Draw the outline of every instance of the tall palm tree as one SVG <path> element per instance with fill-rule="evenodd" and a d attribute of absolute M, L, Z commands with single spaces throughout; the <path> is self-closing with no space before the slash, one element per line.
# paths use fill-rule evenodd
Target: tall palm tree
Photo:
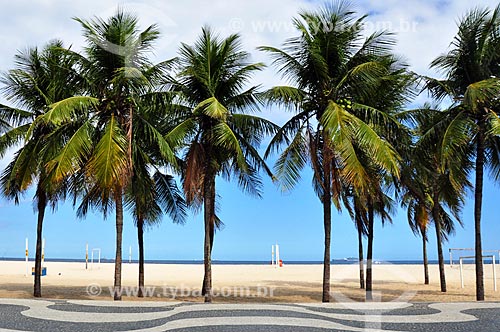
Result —
<path fill-rule="evenodd" d="M 138 290 L 138 297 L 144 297 L 144 232 L 147 227 L 151 227 L 160 222 L 164 214 L 168 215 L 174 223 L 184 224 L 186 217 L 186 204 L 173 176 L 165 174 L 162 168 L 179 172 L 178 165 L 171 165 L 162 157 L 162 153 L 158 150 L 158 146 L 150 144 L 151 140 L 146 138 L 152 134 L 149 126 L 153 125 L 161 133 L 166 132 L 170 124 L 170 96 L 160 90 L 156 89 L 138 97 L 139 107 L 134 114 L 134 122 L 132 155 L 134 167 L 134 172 L 131 180 L 125 191 L 125 205 L 132 215 L 137 228 L 139 261 Z"/>
<path fill-rule="evenodd" d="M 2 89 L 7 99 L 20 108 L 16 108 L 5 105 L 0 105 L 0 120 L 4 125 L 4 132 L 0 139 L 0 156 L 3 157 L 10 149 L 19 147 L 12 160 L 2 174 L 0 181 L 2 192 L 8 199 L 12 199 L 18 205 L 20 196 L 25 193 L 30 187 L 35 186 L 34 200 L 38 215 L 37 222 L 34 285 L 34 297 L 41 297 L 42 239 L 43 223 L 47 206 L 55 207 L 56 203 L 65 196 L 65 189 L 63 185 L 56 186 L 47 179 L 47 172 L 44 164 L 53 157 L 57 151 L 60 142 L 51 139 L 48 135 L 52 130 L 52 126 L 45 124 L 34 124 L 37 118 L 47 112 L 50 104 L 66 98 L 79 91 L 80 84 L 78 76 L 73 73 L 74 60 L 58 50 L 64 45 L 61 41 L 56 40 L 49 43 L 41 50 L 36 47 L 18 53 L 15 58 L 15 68 L 2 75 L 1 81 L 3 85 Z"/>
<path fill-rule="evenodd" d="M 161 156 L 159 151 L 151 151 L 152 147 L 142 140 L 143 136 L 148 136 L 148 128 L 140 125 L 146 123 L 154 123 L 160 132 L 165 132 L 169 124 L 169 109 L 170 98 L 161 93 L 154 92 L 141 98 L 141 112 L 136 112 L 136 116 L 142 117 L 144 121 L 138 121 L 134 131 L 134 142 L 133 157 L 135 170 L 131 182 L 126 191 L 126 204 L 134 218 L 137 229 L 139 257 L 138 297 L 144 297 L 144 231 L 146 227 L 150 227 L 160 222 L 163 214 L 167 214 L 174 223 L 184 223 L 186 216 L 186 204 L 173 176 L 164 174 L 159 168 L 173 168 Z"/>
<path fill-rule="evenodd" d="M 174 153 L 155 126 L 140 115 L 142 101 L 153 89 L 168 66 L 168 62 L 154 65 L 146 58 L 159 34 L 156 26 L 152 25 L 142 31 L 139 30 L 137 17 L 119 10 L 115 15 L 106 20 L 98 18 L 91 20 L 76 19 L 82 26 L 87 45 L 83 56 L 67 50 L 79 63 L 79 72 L 85 80 L 86 88 L 83 95 L 70 97 L 52 105 L 51 109 L 39 121 L 57 124 L 71 123 L 75 116 L 85 116 L 85 120 L 67 141 L 59 155 L 49 163 L 50 176 L 56 181 L 69 175 L 79 174 L 84 176 L 85 190 L 79 215 L 84 215 L 89 207 L 99 208 L 106 215 L 114 205 L 116 220 L 116 245 L 114 287 L 114 300 L 121 300 L 121 273 L 123 217 L 123 195 L 134 174 L 134 150 L 136 146 L 134 131 L 139 126 L 145 134 L 139 139 L 157 151 L 166 162 L 175 165 L 176 161 Z"/>
<path fill-rule="evenodd" d="M 378 134 L 395 148 L 403 157 L 412 138 L 409 129 L 399 122 L 399 118 L 406 104 L 414 94 L 413 90 L 416 80 L 416 76 L 407 70 L 407 65 L 400 59 L 393 55 L 387 55 L 377 59 L 382 65 L 386 66 L 386 74 L 380 77 L 377 83 L 377 87 L 365 95 L 359 97 L 360 102 L 367 107 L 374 109 L 391 121 L 374 121 L 364 112 L 354 111 L 357 116 L 371 125 Z M 354 213 L 350 212 L 358 231 L 358 240 L 360 263 L 360 288 L 367 288 L 367 296 L 371 298 L 373 244 L 374 236 L 373 230 L 375 213 L 379 215 L 383 223 L 391 220 L 390 214 L 393 210 L 393 202 L 386 192 L 399 183 L 392 174 L 373 163 L 368 155 L 361 150 L 359 150 L 359 160 L 364 165 L 366 177 L 363 182 L 367 184 L 365 188 L 352 186 L 349 190 L 353 203 Z M 367 247 L 367 282 L 362 281 L 364 272 L 362 241 L 363 234 L 367 236 L 368 240 Z"/>
<path fill-rule="evenodd" d="M 452 119 L 444 112 L 432 109 L 427 104 L 424 108 L 407 112 L 403 117 L 410 119 L 413 124 L 416 142 L 408 145 L 409 147 L 406 152 L 406 162 L 403 168 L 401 179 L 402 195 L 402 203 L 408 207 L 408 218 L 413 230 L 423 234 L 427 229 L 428 223 L 432 221 L 435 227 L 439 268 L 441 292 L 447 292 L 443 252 L 443 244 L 454 231 L 456 223 L 462 225 L 460 215 L 464 204 L 466 191 L 471 185 L 468 179 L 468 171 L 472 166 L 470 159 L 472 152 L 470 148 L 468 152 L 461 154 L 457 154 L 451 164 L 443 165 L 441 152 L 444 134 Z"/>
<path fill-rule="evenodd" d="M 361 189 L 365 188 L 367 175 L 365 168 L 358 158 L 360 150 L 372 159 L 374 164 L 394 174 L 398 174 L 398 157 L 396 151 L 371 126 L 375 123 L 391 123 L 392 119 L 375 108 L 365 105 L 359 101 L 373 94 L 383 76 L 387 75 L 387 66 L 380 60 L 391 53 L 394 41 L 389 33 L 377 32 L 365 38 L 362 29 L 365 16 L 358 17 L 346 1 L 327 4 L 315 12 L 304 11 L 292 22 L 300 35 L 286 41 L 283 49 L 272 47 L 263 47 L 259 49 L 270 53 L 279 71 L 293 86 L 276 86 L 265 93 L 270 102 L 280 104 L 295 110 L 296 114 L 280 129 L 269 145 L 266 156 L 283 145 L 288 145 L 278 159 L 275 167 L 277 175 L 285 190 L 292 188 L 300 178 L 300 172 L 308 162 L 314 171 L 313 182 L 314 188 L 323 206 L 323 222 L 325 234 L 325 241 L 322 301 L 327 303 L 330 299 L 331 202 L 340 210 L 339 198 L 343 181 Z"/>
<path fill-rule="evenodd" d="M 402 200 L 402 206 L 407 208 L 407 217 L 409 225 L 413 233 L 421 237 L 422 239 L 422 255 L 424 271 L 424 284 L 429 285 L 429 275 L 427 247 L 428 239 L 428 230 L 430 222 L 430 217 L 428 213 L 428 208 L 425 201 L 420 201 L 420 195 L 417 197 L 412 196 L 410 192 L 405 194 Z M 444 283 L 444 290 L 441 291 L 447 290 Z M 443 276 L 442 280 L 445 280 Z"/>
<path fill-rule="evenodd" d="M 407 65 L 395 55 L 389 55 L 378 59 L 386 68 L 386 74 L 380 78 L 376 89 L 372 90 L 372 93 L 361 97 L 361 103 L 378 110 L 395 121 L 368 122 L 373 126 L 377 133 L 393 146 L 399 154 L 404 156 L 412 137 L 407 127 L 397 121 L 407 103 L 413 95 L 416 76 L 407 70 Z M 365 166 L 367 178 L 365 179 L 367 189 L 354 187 L 354 194 L 360 197 L 361 206 L 365 205 L 367 226 L 367 263 L 365 288 L 367 300 L 372 300 L 372 275 L 374 232 L 374 216 L 379 215 L 383 225 L 387 221 L 392 222 L 391 215 L 394 211 L 394 203 L 389 194 L 400 183 L 394 175 L 373 163 L 372 159 L 362 154 L 359 159 Z M 366 121 L 370 121 L 370 117 L 366 120 L 362 112 L 359 116 Z"/>
<path fill-rule="evenodd" d="M 367 236 L 367 231 L 366 227 L 367 221 L 365 220 L 365 216 L 362 212 L 359 202 L 355 202 L 355 217 L 354 217 L 358 238 L 358 255 L 359 271 L 360 289 L 365 289 L 366 285 L 365 286 L 364 265 L 363 241 L 363 237 Z"/>
<path fill-rule="evenodd" d="M 360 212 L 365 214 L 364 219 L 366 220 L 367 236 L 367 261 L 365 286 L 366 294 L 366 300 L 369 301 L 373 300 L 373 253 L 374 235 L 375 215 L 379 216 L 384 226 L 386 221 L 392 222 L 391 214 L 393 213 L 393 200 L 385 193 L 388 191 L 387 184 L 390 179 L 385 173 L 376 167 L 371 167 L 367 163 L 367 169 L 371 179 L 367 179 L 368 187 L 363 191 L 358 191 L 355 193 L 361 205 Z"/>
<path fill-rule="evenodd" d="M 138 289 L 138 297 L 144 297 L 144 231 L 146 227 L 150 227 L 160 222 L 164 213 L 168 215 L 176 223 L 184 223 L 186 216 L 186 209 L 183 197 L 175 182 L 173 176 L 164 174 L 157 169 L 152 177 L 149 171 L 146 167 L 137 167 L 142 163 L 135 161 L 135 172 L 130 184 L 127 188 L 125 198 L 125 206 L 130 210 L 135 222 L 137 229 L 138 240 L 139 262 Z"/>
<path fill-rule="evenodd" d="M 178 124 L 167 134 L 166 139 L 175 146 L 184 147 L 184 159 L 183 186 L 187 203 L 192 206 L 203 206 L 205 235 L 204 246 L 205 280 L 204 284 L 205 302 L 212 302 L 211 251 L 215 226 L 217 222 L 216 209 L 216 178 L 220 175 L 228 179 L 234 176 L 237 180 L 240 187 L 247 193 L 257 196 L 261 195 L 261 182 L 257 171 L 262 168 L 271 176 L 271 172 L 256 150 L 264 136 L 274 133 L 276 126 L 267 120 L 248 114 L 258 110 L 257 87 L 245 88 L 253 74 L 263 68 L 263 64 L 248 62 L 250 54 L 242 50 L 240 37 L 236 34 L 222 39 L 205 26 L 201 35 L 193 46 L 183 44 L 180 49 L 176 76 L 171 78 L 169 83 L 176 97 L 175 101 L 178 105 Z"/>
<path fill-rule="evenodd" d="M 424 271 L 424 284 L 429 284 L 428 254 L 427 255 L 428 231 L 431 218 L 432 200 L 427 191 L 428 184 L 424 183 L 424 175 L 425 167 L 423 162 L 420 162 L 423 158 L 416 148 L 413 140 L 406 145 L 404 152 L 404 161 L 402 164 L 399 189 L 396 194 L 400 200 L 402 207 L 407 209 L 407 218 L 411 231 L 417 236 L 421 236 L 422 240 L 422 252 Z M 408 121 L 410 126 L 420 128 L 419 124 L 413 121 L 414 114 L 410 111 L 401 113 L 400 117 L 403 122 Z M 429 119 L 425 117 L 425 122 L 429 124 Z M 417 136 L 415 129 L 412 136 Z M 442 280 L 444 281 L 444 264 L 443 267 L 443 276 Z M 440 242 L 440 236 L 436 240 Z M 425 115 L 429 114 L 421 112 Z"/>
<path fill-rule="evenodd" d="M 358 240 L 358 253 L 359 273 L 360 289 L 365 289 L 364 259 L 363 244 L 363 238 L 368 235 L 368 231 L 367 227 L 368 223 L 366 211 L 365 212 L 363 204 L 361 201 L 359 195 L 356 195 L 352 187 L 343 189 L 342 199 L 343 203 L 347 210 L 353 222 L 357 232 Z"/>
<path fill-rule="evenodd" d="M 448 96 L 453 103 L 447 112 L 450 121 L 443 138 L 443 145 L 441 150 L 443 167 L 451 164 L 457 155 L 467 153 L 472 146 L 475 154 L 471 157 L 474 162 L 475 177 L 474 204 L 476 285 L 476 299 L 480 301 L 484 300 L 484 290 L 481 231 L 481 220 L 484 174 L 484 167 L 490 167 L 495 177 L 499 175 L 500 163 L 499 145 L 500 121 L 497 114 L 498 108 L 498 96 L 500 92 L 500 68 L 498 64 L 500 60 L 500 40 L 497 35 L 500 27 L 500 5 L 493 10 L 477 8 L 470 11 L 461 19 L 458 25 L 458 34 L 452 42 L 450 51 L 446 54 L 440 56 L 431 63 L 431 68 L 435 68 L 445 73 L 445 80 L 429 80 L 428 87 L 438 101 Z M 450 166 L 450 171 L 453 175 L 454 169 Z"/>
<path fill-rule="evenodd" d="M 402 196 L 401 203 L 402 207 L 407 208 L 407 219 L 412 232 L 422 238 L 422 252 L 424 271 L 424 284 L 428 286 L 429 282 L 428 255 L 427 252 L 428 232 L 430 221 L 429 208 L 427 203 L 430 199 L 426 193 L 420 190 L 417 192 L 413 189 L 413 191 L 409 190 L 405 191 Z M 418 187 L 413 181 L 412 188 L 416 188 Z M 419 186 L 418 189 L 422 189 Z"/>

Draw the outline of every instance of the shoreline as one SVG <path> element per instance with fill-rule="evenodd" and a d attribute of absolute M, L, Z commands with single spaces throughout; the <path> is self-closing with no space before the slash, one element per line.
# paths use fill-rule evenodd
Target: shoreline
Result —
<path fill-rule="evenodd" d="M 203 260 L 145 260 L 145 264 L 184 265 L 202 265 L 204 264 Z M 270 261 L 244 261 L 222 260 L 212 260 L 212 265 L 264 265 L 262 266 L 270 265 Z M 417 260 L 385 260 L 377 259 L 372 263 L 378 265 L 423 265 L 423 261 Z M 49 258 L 44 260 L 47 262 L 70 263 L 85 263 L 85 259 L 65 258 Z M 284 261 L 284 264 L 289 265 L 319 265 L 323 264 L 323 261 L 309 261 L 294 260 L 290 261 Z M 331 265 L 345 265 L 358 264 L 358 260 L 335 259 L 331 261 Z M 25 258 L 20 258 L 0 257 L 0 264 L 3 262 L 25 262 Z M 138 264 L 138 260 L 133 260 L 129 263 L 128 259 L 122 259 L 122 264 Z M 105 259 L 101 258 L 101 263 L 114 263 L 114 259 Z M 428 265 L 438 265 L 438 260 L 429 260 Z M 474 259 L 464 261 L 464 265 L 474 264 Z M 459 265 L 459 260 L 454 260 L 453 265 Z M 29 258 L 28 262 L 34 262 L 35 258 Z M 445 261 L 445 265 L 449 265 L 449 261 Z M 366 259 L 364 261 L 366 265 Z M 88 262 L 90 263 L 90 258 Z"/>

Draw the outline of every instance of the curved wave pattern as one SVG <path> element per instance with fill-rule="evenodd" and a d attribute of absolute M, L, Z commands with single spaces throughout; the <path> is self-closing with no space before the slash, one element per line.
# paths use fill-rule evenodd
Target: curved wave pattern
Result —
<path fill-rule="evenodd" d="M 0 322 L 0 332 L 46 331 L 51 323 L 61 327 L 67 324 L 74 326 L 89 324 L 93 326 L 92 331 L 114 331 L 113 325 L 120 331 L 140 332 L 185 331 L 207 327 L 229 327 L 236 332 L 240 326 L 242 331 L 248 331 L 252 327 L 266 327 L 267 332 L 279 327 L 279 331 L 302 328 L 308 331 L 352 331 L 357 332 L 406 331 L 407 325 L 422 325 L 423 331 L 427 330 L 425 325 L 449 323 L 453 324 L 477 321 L 477 317 L 463 311 L 487 309 L 500 309 L 500 303 L 448 303 L 430 304 L 426 307 L 433 313 L 416 314 L 410 303 L 355 303 L 333 304 L 210 304 L 195 304 L 148 302 L 75 301 L 59 301 L 12 299 L 0 299 L 0 314 L 3 306 L 15 306 L 16 314 L 4 315 Z M 30 321 L 29 329 L 24 329 L 20 316 Z M 19 321 L 19 325 L 8 324 L 8 316 Z M 391 329 L 382 329 L 383 324 L 391 325 Z M 135 326 L 126 331 L 127 324 Z M 398 310 L 396 314 L 386 314 L 394 310 Z M 64 306 L 64 310 L 57 310 L 58 306 Z M 162 310 L 151 310 L 151 308 L 161 308 Z"/>

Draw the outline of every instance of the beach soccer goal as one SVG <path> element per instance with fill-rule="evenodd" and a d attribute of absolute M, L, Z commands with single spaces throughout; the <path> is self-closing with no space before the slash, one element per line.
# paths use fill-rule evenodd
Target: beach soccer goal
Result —
<path fill-rule="evenodd" d="M 497 291 L 496 272 L 496 263 L 495 265 L 496 256 L 494 255 L 484 255 L 482 256 L 483 262 L 484 265 L 484 259 L 487 258 L 491 258 L 492 263 L 493 275 L 493 285 L 495 293 Z M 461 256 L 459 258 L 460 274 L 461 288 L 464 288 L 463 263 L 463 259 L 475 259 L 476 256 Z"/>
<path fill-rule="evenodd" d="M 468 251 L 472 252 L 476 249 L 472 248 L 450 248 L 449 251 L 450 260 L 449 261 L 450 267 L 453 267 L 453 252 L 456 251 Z M 494 254 L 498 254 L 498 264 L 500 264 L 500 250 L 484 250 L 482 251 L 484 257 L 488 257 L 486 256 L 484 256 L 485 253 L 495 253 L 493 254 L 494 258 L 492 259 L 496 259 L 496 258 Z"/>
<path fill-rule="evenodd" d="M 97 268 L 100 268 L 101 258 L 101 249 L 99 248 L 93 248 L 91 251 L 91 269 L 93 269 L 94 263 L 94 252 L 98 253 L 97 254 Z"/>
<path fill-rule="evenodd" d="M 449 261 L 450 267 L 453 267 L 453 252 L 458 251 L 474 251 L 474 249 L 472 248 L 450 248 L 449 251 Z"/>

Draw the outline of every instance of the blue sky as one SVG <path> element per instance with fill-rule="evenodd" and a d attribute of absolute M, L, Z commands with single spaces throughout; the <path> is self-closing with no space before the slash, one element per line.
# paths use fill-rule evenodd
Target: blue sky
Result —
<path fill-rule="evenodd" d="M 223 34 L 238 32 L 243 35 L 245 46 L 252 53 L 254 60 L 269 63 L 269 59 L 254 50 L 256 46 L 265 45 L 279 46 L 283 40 L 295 34 L 287 24 L 300 8 L 309 8 L 318 4 L 310 1 L 270 1 L 258 0 L 240 3 L 219 0 L 208 3 L 193 0 L 161 2 L 149 1 L 88 1 L 23 0 L 4 4 L 0 19 L 0 39 L 2 43 L 0 70 L 5 71 L 12 67 L 15 52 L 28 46 L 42 45 L 53 38 L 61 38 L 78 50 L 82 45 L 79 25 L 70 18 L 74 16 L 89 18 L 96 14 L 103 17 L 111 15 L 119 5 L 126 9 L 138 13 L 144 26 L 158 21 L 163 36 L 153 57 L 159 61 L 173 57 L 180 41 L 191 43 L 199 32 L 202 25 L 208 23 Z M 322 260 L 323 250 L 322 208 L 311 187 L 311 172 L 306 170 L 300 183 L 293 192 L 282 194 L 270 180 L 265 179 L 263 200 L 246 196 L 238 190 L 235 184 L 219 179 L 217 188 L 221 199 L 220 217 L 225 223 L 224 229 L 216 234 L 213 258 L 221 260 L 270 260 L 270 246 L 277 241 L 281 244 L 281 255 L 284 260 Z M 423 74 L 438 75 L 428 70 L 428 65 L 433 58 L 446 50 L 456 31 L 455 21 L 471 6 L 469 1 L 405 1 L 388 0 L 384 1 L 356 1 L 359 11 L 372 13 L 369 27 L 390 27 L 398 33 L 398 52 L 406 57 L 414 70 Z M 113 215 L 106 220 L 99 214 L 92 214 L 84 220 L 77 219 L 70 203 L 59 206 L 55 213 L 47 212 L 44 228 L 44 235 L 47 241 L 46 256 L 50 258 L 84 258 L 86 242 L 92 248 L 101 248 L 103 257 L 114 258 L 115 227 Z M 146 259 L 165 259 L 200 260 L 203 256 L 203 231 L 202 216 L 190 214 L 186 225 L 175 225 L 166 217 L 161 225 L 150 228 L 145 236 Z M 29 237 L 31 258 L 34 253 L 36 218 L 31 204 L 32 193 L 28 193 L 19 206 L 0 199 L 0 257 L 23 257 L 25 237 Z M 407 224 L 405 211 L 399 210 L 392 223 L 383 228 L 377 223 L 374 255 L 376 259 L 421 259 L 421 240 L 414 237 Z M 500 224 L 497 220 L 498 188 L 488 177 L 485 184 L 483 211 L 483 245 L 485 249 L 500 249 Z M 355 229 L 346 212 L 333 215 L 332 258 L 357 256 L 357 239 Z M 456 234 L 445 247 L 474 247 L 472 194 L 470 195 L 463 213 L 464 228 L 458 228 Z M 128 247 L 133 246 L 133 259 L 137 259 L 136 230 L 130 217 L 126 216 L 124 230 L 124 257 L 128 258 Z M 270 86 L 281 83 L 271 67 L 255 78 L 255 82 Z M 263 112 L 265 116 L 280 124 L 291 114 L 276 109 Z M 430 259 L 436 259 L 435 238 L 430 234 Z M 0 163 L 0 169 L 6 166 L 10 153 Z M 481 1 L 485 5 L 495 6 L 495 1 Z M 425 101 L 425 95 L 417 99 L 416 104 Z M 0 97 L 1 104 L 7 102 Z"/>

